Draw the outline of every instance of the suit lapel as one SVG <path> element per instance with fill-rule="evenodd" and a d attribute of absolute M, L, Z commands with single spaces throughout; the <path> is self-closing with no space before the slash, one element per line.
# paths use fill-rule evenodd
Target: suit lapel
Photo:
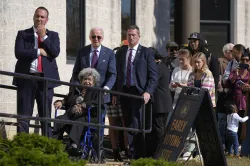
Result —
<path fill-rule="evenodd" d="M 30 47 L 33 48 L 35 47 L 35 44 L 34 31 L 32 26 L 29 30 L 28 28 L 27 35 L 27 42 L 30 43 Z"/>
<path fill-rule="evenodd" d="M 122 70 L 123 68 L 123 72 L 125 76 L 126 70 L 126 56 L 128 49 L 128 47 L 126 47 L 122 50 L 121 57 L 121 61 L 124 62 L 120 64 L 122 65 L 121 68 Z"/>
<path fill-rule="evenodd" d="M 138 45 L 137 52 L 136 50 L 136 55 L 133 63 L 134 65 L 135 66 L 136 66 L 136 65 L 139 61 L 139 58 L 142 52 L 142 48 L 141 45 Z M 133 68 L 135 69 L 135 67 Z"/>
<path fill-rule="evenodd" d="M 101 46 L 100 54 L 99 54 L 97 66 L 96 68 L 100 68 L 101 67 L 103 62 L 105 62 L 106 50 L 107 49 L 103 46 Z"/>

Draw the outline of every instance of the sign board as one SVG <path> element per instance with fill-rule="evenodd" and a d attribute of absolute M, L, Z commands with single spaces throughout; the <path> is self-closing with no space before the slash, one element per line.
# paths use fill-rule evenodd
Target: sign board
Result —
<path fill-rule="evenodd" d="M 209 166 L 222 166 L 227 165 L 218 131 L 216 119 L 215 114 L 209 94 L 206 89 L 198 89 L 196 88 L 184 87 L 179 97 L 176 107 L 170 120 L 165 131 L 163 139 L 156 152 L 155 157 L 157 159 L 162 158 L 169 161 L 177 161 L 178 157 L 180 156 L 186 142 L 187 137 L 192 127 L 196 128 L 196 131 L 199 141 L 200 148 L 204 162 L 204 165 Z"/>

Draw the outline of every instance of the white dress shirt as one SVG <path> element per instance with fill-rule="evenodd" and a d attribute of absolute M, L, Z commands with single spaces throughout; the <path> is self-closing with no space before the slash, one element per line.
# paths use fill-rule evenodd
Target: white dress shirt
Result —
<path fill-rule="evenodd" d="M 131 86 L 134 86 L 135 84 L 135 80 L 133 76 L 134 64 L 134 62 L 136 54 L 139 44 L 139 43 L 132 48 L 128 47 L 128 49 L 126 55 L 126 62 L 125 77 L 125 84 L 123 85 L 126 85 L 126 76 L 127 70 L 128 58 L 131 50 L 129 49 L 132 49 L 131 65 L 131 78 L 130 76 L 131 80 Z"/>
<path fill-rule="evenodd" d="M 40 56 L 40 49 L 38 49 L 38 39 L 37 30 L 33 25 L 34 37 L 34 49 L 37 49 L 37 57 Z M 38 65 L 38 58 L 37 58 L 33 60 L 30 67 L 30 73 L 38 73 L 37 67 Z M 46 34 L 45 36 L 41 38 L 42 43 L 45 39 L 47 39 L 48 36 Z"/>

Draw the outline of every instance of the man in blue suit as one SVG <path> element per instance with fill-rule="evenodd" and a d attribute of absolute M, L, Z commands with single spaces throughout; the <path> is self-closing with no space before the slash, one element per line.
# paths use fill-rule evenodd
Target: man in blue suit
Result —
<path fill-rule="evenodd" d="M 15 54 L 17 61 L 15 69 L 15 73 L 27 74 L 31 75 L 59 80 L 59 76 L 57 64 L 55 59 L 59 54 L 60 50 L 60 46 L 59 37 L 57 32 L 50 31 L 44 27 L 48 21 L 49 11 L 44 7 L 38 7 L 35 11 L 33 18 L 34 24 L 31 28 L 19 31 L 18 32 L 15 43 Z M 25 115 L 32 116 L 33 112 L 34 102 L 35 98 L 37 103 L 38 108 L 38 112 L 40 117 L 45 117 L 45 109 L 43 104 L 44 100 L 43 95 L 44 91 L 47 90 L 48 116 L 51 117 L 51 107 L 53 95 L 54 93 L 53 88 L 59 85 L 51 83 L 48 84 L 48 89 L 44 89 L 44 83 L 40 81 L 25 79 L 17 78 L 13 78 L 13 85 L 17 85 L 17 95 L 18 99 L 17 104 L 17 113 L 20 115 Z M 17 128 L 17 132 L 29 132 L 29 121 L 22 119 L 18 119 L 19 124 Z M 45 124 L 48 125 L 48 133 L 44 133 L 45 123 L 41 122 L 43 135 L 51 136 L 52 134 L 50 124 Z"/>
<path fill-rule="evenodd" d="M 147 104 L 153 95 L 154 92 L 157 85 L 157 71 L 156 64 L 154 58 L 154 54 L 153 50 L 145 47 L 139 44 L 140 34 L 139 26 L 133 25 L 128 28 L 127 33 L 127 38 L 129 45 L 128 47 L 124 47 L 117 51 L 116 55 L 117 67 L 117 79 L 115 87 L 114 85 L 114 90 L 139 96 L 143 96 L 144 101 L 136 99 L 120 96 L 121 107 L 124 119 L 125 126 L 128 127 L 139 129 L 142 127 L 142 118 L 141 113 L 142 104 Z M 142 139 L 141 134 L 137 133 L 128 132 L 129 152 L 132 158 L 138 158 L 142 157 L 143 153 L 143 143 Z M 116 103 L 116 98 L 113 98 L 113 103 Z"/>
<path fill-rule="evenodd" d="M 72 83 L 79 83 L 78 76 L 79 73 L 82 69 L 90 67 L 94 68 L 99 72 L 100 76 L 100 86 L 105 89 L 110 90 L 111 90 L 116 80 L 116 62 L 114 52 L 110 49 L 106 47 L 101 44 L 104 38 L 104 33 L 103 29 L 98 27 L 95 27 L 90 30 L 89 38 L 91 42 L 91 44 L 84 47 L 79 50 L 78 53 L 77 57 L 73 70 L 73 72 L 71 80 Z M 108 103 L 110 100 L 110 95 L 105 93 L 104 98 L 104 103 Z M 105 121 L 106 109 L 104 109 L 103 116 L 103 121 L 101 122 L 105 123 Z M 104 129 L 103 131 L 102 129 L 101 145 L 103 141 L 103 139 Z M 106 104 L 103 106 L 106 108 Z"/>
<path fill-rule="evenodd" d="M 75 83 L 79 83 L 78 76 L 79 73 L 82 69 L 90 67 L 94 68 L 98 71 L 101 76 L 100 83 L 101 87 L 108 90 L 112 89 L 113 86 L 116 80 L 116 62 L 114 52 L 110 49 L 102 45 L 101 44 L 104 38 L 104 33 L 102 28 L 99 28 L 95 27 L 97 28 L 92 28 L 90 31 L 89 38 L 91 42 L 91 44 L 84 47 L 79 50 L 78 53 L 77 57 L 73 70 L 72 79 L 71 77 L 71 82 Z M 109 95 L 105 95 L 104 101 L 109 103 Z"/>

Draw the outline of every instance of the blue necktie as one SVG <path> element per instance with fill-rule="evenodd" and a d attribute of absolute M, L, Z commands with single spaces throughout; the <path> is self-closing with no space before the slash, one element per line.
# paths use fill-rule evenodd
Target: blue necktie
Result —
<path fill-rule="evenodd" d="M 131 85 L 131 75 L 132 61 L 132 53 L 133 49 L 129 49 L 130 51 L 127 62 L 126 78 L 126 84 L 129 88 Z"/>
<path fill-rule="evenodd" d="M 92 68 L 96 68 L 98 60 L 98 58 L 97 54 L 98 50 L 94 50 L 93 53 L 92 57 L 91 66 Z"/>

